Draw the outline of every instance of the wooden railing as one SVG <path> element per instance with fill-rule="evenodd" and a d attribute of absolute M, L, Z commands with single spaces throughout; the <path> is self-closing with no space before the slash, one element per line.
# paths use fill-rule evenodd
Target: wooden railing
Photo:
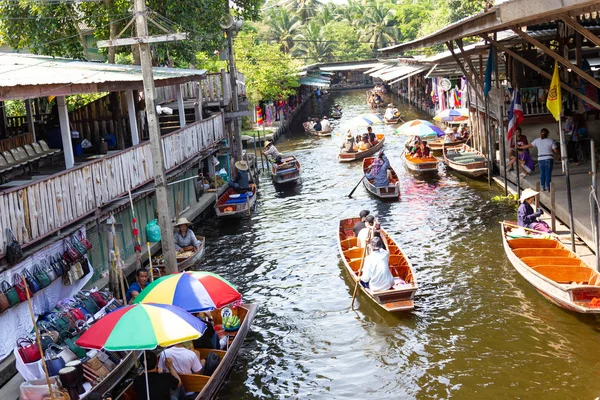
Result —
<path fill-rule="evenodd" d="M 0 193 L 0 254 L 5 252 L 7 241 L 5 229 L 10 227 L 21 245 L 31 244 L 92 213 L 97 209 L 126 194 L 128 190 L 147 184 L 153 179 L 153 169 L 151 151 L 149 141 L 114 154 L 50 176 L 38 181 Z M 224 122 L 223 115 L 219 113 L 210 118 L 189 125 L 162 138 L 165 170 L 170 170 L 209 148 L 224 138 Z"/>
<path fill-rule="evenodd" d="M 229 73 L 223 70 L 219 73 L 213 73 L 207 74 L 205 80 L 200 81 L 202 93 L 202 100 L 203 104 L 212 103 L 219 103 L 223 105 L 229 104 L 231 100 L 231 82 Z M 177 90 L 175 86 L 156 87 L 157 99 L 157 103 L 160 104 L 168 102 L 172 102 L 177 100 Z M 199 82 L 188 82 L 181 85 L 182 95 L 184 99 L 196 99 L 198 91 L 198 86 Z M 237 82 L 238 96 L 246 97 L 246 91 L 244 78 L 244 74 L 237 72 Z"/>

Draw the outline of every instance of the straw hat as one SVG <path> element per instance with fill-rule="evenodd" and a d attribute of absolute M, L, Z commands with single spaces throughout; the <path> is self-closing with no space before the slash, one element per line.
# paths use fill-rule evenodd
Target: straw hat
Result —
<path fill-rule="evenodd" d="M 266 141 L 264 145 L 264 148 L 269 147 L 267 146 L 272 145 L 272 141 Z"/>
<path fill-rule="evenodd" d="M 244 161 L 238 161 L 234 163 L 237 170 L 246 171 L 249 169 L 247 163 Z"/>
<path fill-rule="evenodd" d="M 537 195 L 539 192 L 529 188 L 527 188 L 522 192 L 521 197 L 519 200 L 520 204 L 521 203 L 526 200 Z"/>
<path fill-rule="evenodd" d="M 347 139 L 352 139 L 354 137 L 352 133 L 350 132 L 352 131 L 348 131 L 345 137 Z"/>
<path fill-rule="evenodd" d="M 175 226 L 185 225 L 189 225 L 193 224 L 184 217 L 181 218 L 179 218 L 176 223 Z"/>

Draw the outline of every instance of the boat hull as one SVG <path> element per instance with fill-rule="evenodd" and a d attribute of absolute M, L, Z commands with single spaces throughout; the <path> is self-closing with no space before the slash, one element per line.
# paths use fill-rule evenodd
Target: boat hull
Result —
<path fill-rule="evenodd" d="M 379 141 L 375 146 L 373 146 L 367 150 L 363 151 L 359 151 L 355 153 L 351 153 L 341 152 L 338 155 L 338 162 L 350 162 L 362 159 L 366 157 L 370 157 L 383 148 L 385 140 L 385 136 L 382 134 L 376 134 Z"/>
<path fill-rule="evenodd" d="M 215 205 L 216 216 L 223 218 L 240 218 L 251 215 L 251 210 L 256 202 L 257 192 L 256 185 L 251 184 L 252 191 L 252 195 L 245 203 L 229 204 L 226 203 L 235 192 L 232 188 L 228 189 L 217 201 Z"/>
<path fill-rule="evenodd" d="M 429 157 L 421 159 L 413 157 L 405 151 L 404 158 L 406 167 L 409 171 L 419 175 L 430 175 L 438 173 L 438 160 L 434 157 Z"/>
<path fill-rule="evenodd" d="M 333 127 L 327 130 L 318 131 L 318 132 L 313 129 L 309 127 L 308 122 L 304 122 L 303 125 L 305 132 L 315 136 L 319 136 L 324 137 L 331 136 L 333 131 Z"/>
<path fill-rule="evenodd" d="M 301 176 L 301 166 L 299 161 L 293 156 L 288 156 L 282 159 L 284 164 L 278 165 L 275 163 L 271 163 L 271 176 L 274 184 L 283 185 L 290 184 L 294 184 L 300 180 Z"/>
<path fill-rule="evenodd" d="M 390 184 L 385 187 L 377 187 L 369 180 L 365 178 L 363 180 L 363 184 L 367 191 L 373 195 L 381 199 L 388 200 L 400 200 L 400 190 L 399 183 L 397 175 L 391 166 L 388 168 L 391 172 L 391 177 Z M 363 173 L 367 173 L 371 165 L 375 158 L 371 157 L 366 157 L 368 158 L 363 159 Z"/>
<path fill-rule="evenodd" d="M 404 255 L 393 239 L 382 229 L 381 234 L 383 240 L 390 252 L 390 260 L 389 264 L 393 276 L 404 279 L 407 283 L 395 289 L 376 292 L 370 291 L 358 283 L 358 287 L 363 295 L 369 298 L 372 302 L 385 311 L 392 312 L 411 311 L 414 307 L 414 296 L 418 288 L 416 276 L 410 262 Z M 360 268 L 363 249 L 356 247 L 357 241 L 352 230 L 353 225 L 361 220 L 358 218 L 342 219 L 339 224 L 338 237 L 338 248 L 345 268 L 353 284 L 356 285 L 359 278 L 358 272 Z"/>
<path fill-rule="evenodd" d="M 445 138 L 441 138 L 440 140 L 430 141 L 427 144 L 428 146 L 432 151 L 441 152 L 444 147 L 447 148 L 451 148 L 455 147 L 460 146 L 465 143 L 469 140 L 470 136 L 467 136 L 466 138 L 449 142 L 445 142 Z"/>

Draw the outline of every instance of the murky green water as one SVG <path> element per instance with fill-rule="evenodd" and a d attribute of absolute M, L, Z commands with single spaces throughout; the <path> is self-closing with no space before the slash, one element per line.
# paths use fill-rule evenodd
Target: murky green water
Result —
<path fill-rule="evenodd" d="M 361 176 L 360 164 L 340 164 L 335 160 L 341 137 L 317 139 L 303 133 L 300 126 L 276 145 L 282 152 L 294 154 L 303 165 L 303 183 L 295 189 L 277 193 L 266 174 L 262 177 L 258 206 L 251 220 L 239 222 L 208 220 L 195 230 L 207 236 L 207 255 L 202 267 L 225 276 L 239 286 L 247 302 L 257 303 L 261 307 L 229 380 L 220 393 L 220 399 L 297 398 L 338 399 L 344 398 L 411 399 L 449 398 L 466 399 L 590 399 L 600 395 L 599 335 L 594 317 L 582 317 L 564 311 L 546 301 L 516 273 L 506 259 L 501 244 L 498 221 L 515 216 L 515 210 L 489 201 L 500 189 L 452 175 L 440 167 L 439 179 L 424 181 L 407 173 L 399 157 L 405 138 L 387 136 L 385 151 L 401 178 L 402 202 L 382 203 L 369 196 L 361 186 L 351 200 L 346 197 Z M 380 311 L 360 296 L 356 312 L 349 309 L 353 288 L 341 267 L 336 245 L 337 219 L 356 215 L 363 207 L 371 210 L 394 237 L 415 266 L 419 285 L 413 313 L 391 315 Z M 364 91 L 335 93 L 303 110 L 306 116 L 327 113 L 333 100 L 344 107 L 344 120 L 369 111 L 364 102 Z M 392 132 L 391 126 L 379 126 L 375 131 Z"/>

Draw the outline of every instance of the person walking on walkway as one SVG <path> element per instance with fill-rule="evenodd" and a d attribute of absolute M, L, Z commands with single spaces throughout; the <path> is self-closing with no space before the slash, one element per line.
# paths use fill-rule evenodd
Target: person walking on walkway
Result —
<path fill-rule="evenodd" d="M 554 140 L 548 138 L 549 132 L 547 128 L 542 128 L 540 134 L 540 138 L 533 140 L 531 144 L 516 147 L 520 149 L 528 149 L 534 147 L 536 147 L 538 151 L 538 164 L 540 168 L 540 182 L 542 191 L 550 191 L 551 176 L 554 162 L 554 154 L 558 154 L 558 150 Z"/>

